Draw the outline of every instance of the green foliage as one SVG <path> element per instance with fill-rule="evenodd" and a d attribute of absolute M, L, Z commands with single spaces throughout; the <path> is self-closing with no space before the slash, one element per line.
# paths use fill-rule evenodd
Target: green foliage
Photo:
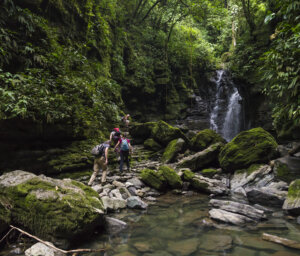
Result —
<path fill-rule="evenodd" d="M 300 53 L 299 49 L 300 37 L 300 26 L 299 21 L 300 1 L 286 1 L 279 11 L 276 15 L 273 13 L 266 18 L 267 21 L 276 16 L 282 17 L 282 21 L 278 23 L 274 34 L 271 36 L 273 40 L 271 47 L 262 57 L 264 63 L 261 70 L 263 75 L 262 76 L 265 83 L 264 93 L 268 95 L 274 106 L 273 110 L 274 124 L 276 128 L 279 128 L 283 125 L 281 124 L 291 120 L 298 125 L 300 124 L 300 101 L 299 92 L 300 82 L 299 78 L 300 72 Z"/>

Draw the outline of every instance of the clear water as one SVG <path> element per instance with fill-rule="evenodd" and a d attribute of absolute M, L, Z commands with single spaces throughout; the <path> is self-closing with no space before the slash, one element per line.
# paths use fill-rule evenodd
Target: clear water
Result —
<path fill-rule="evenodd" d="M 299 225 L 292 221 L 285 220 L 282 216 L 277 218 L 273 217 L 267 221 L 247 228 L 241 228 L 224 225 L 222 229 L 218 229 L 205 226 L 204 224 L 208 215 L 208 199 L 206 195 L 182 196 L 168 194 L 160 197 L 155 205 L 151 205 L 147 211 L 131 210 L 126 210 L 112 216 L 128 223 L 128 228 L 117 234 L 109 236 L 99 236 L 94 238 L 91 242 L 80 246 L 83 248 L 107 248 L 106 252 L 84 254 L 90 256 L 103 255 L 107 255 L 129 256 L 133 255 L 154 256 L 189 256 L 222 256 L 226 255 L 231 256 L 293 256 L 300 255 L 300 251 L 289 249 L 283 246 L 262 240 L 260 235 L 264 232 L 300 241 Z"/>

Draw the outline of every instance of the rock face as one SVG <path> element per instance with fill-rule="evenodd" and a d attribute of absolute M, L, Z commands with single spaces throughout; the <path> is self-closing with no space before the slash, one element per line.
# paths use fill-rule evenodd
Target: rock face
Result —
<path fill-rule="evenodd" d="M 191 146 L 195 151 L 199 151 L 203 150 L 209 146 L 216 143 L 226 143 L 226 141 L 218 134 L 214 131 L 210 129 L 206 129 L 197 133 L 191 140 Z"/>
<path fill-rule="evenodd" d="M 291 183 L 288 190 L 288 194 L 286 200 L 285 200 L 283 205 L 283 209 L 287 211 L 291 214 L 296 215 L 300 215 L 300 179 L 297 179 Z"/>
<path fill-rule="evenodd" d="M 178 163 L 178 167 L 181 168 L 188 168 L 194 171 L 200 170 L 207 165 L 216 164 L 218 160 L 218 155 L 221 149 L 223 144 L 221 143 L 217 143 L 212 145 L 206 149 L 193 155 L 185 157 Z"/>
<path fill-rule="evenodd" d="M 134 139 L 142 142 L 146 140 L 146 139 L 150 137 L 152 128 L 154 126 L 155 122 L 147 122 L 145 123 L 134 123 L 129 127 L 129 131 L 131 135 Z"/>
<path fill-rule="evenodd" d="M 4 209 L 9 212 L 12 224 L 23 227 L 35 235 L 45 240 L 53 242 L 62 247 L 68 247 L 68 242 L 78 238 L 84 234 L 91 234 L 93 229 L 103 226 L 103 204 L 97 193 L 92 189 L 79 182 L 68 179 L 62 180 L 58 180 L 47 177 L 43 175 L 38 176 L 24 171 L 14 171 L 0 176 L 0 206 L 0 217 Z"/>
<path fill-rule="evenodd" d="M 163 121 L 159 121 L 157 122 L 156 122 L 152 129 L 151 133 L 151 137 L 156 141 L 164 145 L 166 145 L 171 141 L 175 139 L 180 138 L 184 139 L 185 141 L 189 141 L 179 128 L 176 128 L 170 125 Z"/>
<path fill-rule="evenodd" d="M 161 161 L 164 163 L 168 163 L 173 162 L 177 155 L 184 150 L 185 145 L 185 141 L 183 139 L 179 138 L 179 139 L 172 140 L 168 145 L 165 150 L 162 157 Z"/>
<path fill-rule="evenodd" d="M 163 147 L 153 139 L 151 138 L 150 138 L 144 141 L 144 148 L 147 149 L 151 150 L 152 151 L 158 151 Z"/>
<path fill-rule="evenodd" d="M 238 169 L 246 168 L 255 163 L 265 163 L 274 158 L 277 154 L 277 144 L 273 136 L 261 128 L 255 128 L 250 130 L 239 133 L 232 141 L 225 145 L 225 146 L 221 151 L 219 157 L 219 161 L 221 166 L 224 170 L 232 172 Z"/>

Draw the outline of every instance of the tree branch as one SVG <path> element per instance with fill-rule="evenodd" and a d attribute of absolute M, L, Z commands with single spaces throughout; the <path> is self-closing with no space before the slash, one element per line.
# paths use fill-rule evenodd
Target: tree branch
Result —
<path fill-rule="evenodd" d="M 33 235 L 32 235 L 25 231 L 19 228 L 15 227 L 11 225 L 10 226 L 11 228 L 7 234 L 1 239 L 0 243 L 5 239 L 12 230 L 17 230 L 21 233 L 26 235 L 40 242 L 53 249 L 63 253 L 66 254 L 76 253 L 81 252 L 81 253 L 88 252 L 97 252 L 103 251 L 107 250 L 103 248 L 101 249 L 83 249 L 67 250 L 63 250 L 56 247 L 48 242 L 44 241 L 37 237 Z"/>

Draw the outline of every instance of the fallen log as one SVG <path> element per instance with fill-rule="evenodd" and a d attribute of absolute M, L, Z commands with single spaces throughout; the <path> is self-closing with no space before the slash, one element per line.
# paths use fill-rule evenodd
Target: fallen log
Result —
<path fill-rule="evenodd" d="M 71 254 L 76 255 L 77 253 L 81 253 L 98 252 L 107 250 L 105 248 L 97 249 L 83 249 L 67 250 L 63 250 L 56 247 L 50 243 L 39 238 L 19 228 L 10 225 L 11 229 L 8 232 L 0 241 L 0 243 L 8 236 L 11 231 L 16 230 L 23 234 L 36 240 L 40 242 L 53 249 L 65 254 Z"/>
<path fill-rule="evenodd" d="M 262 234 L 262 239 L 265 240 L 273 242 L 279 244 L 284 245 L 284 246 L 296 249 L 300 249 L 300 242 L 284 238 L 269 234 L 265 233 Z"/>

